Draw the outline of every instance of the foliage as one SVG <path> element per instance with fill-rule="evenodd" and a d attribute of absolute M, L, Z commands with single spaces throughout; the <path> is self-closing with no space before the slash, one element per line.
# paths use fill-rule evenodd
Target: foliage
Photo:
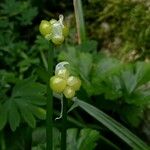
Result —
<path fill-rule="evenodd" d="M 1 105 L 0 112 L 4 115 L 0 115 L 0 129 L 2 129 L 8 121 L 10 125 L 10 127 L 14 132 L 19 125 L 22 120 L 28 123 L 29 126 L 34 127 L 35 127 L 36 123 L 35 116 L 40 119 L 45 119 L 45 117 L 46 113 L 44 109 L 40 108 L 39 106 L 45 105 L 46 101 L 45 97 L 43 96 L 45 93 L 45 86 L 44 86 L 41 84 L 34 82 L 34 78 L 30 78 L 22 81 L 20 81 L 14 86 L 11 97 L 2 104 Z"/>
<path fill-rule="evenodd" d="M 96 0 L 93 1 L 89 0 L 88 4 L 85 3 L 85 17 L 88 22 L 89 22 L 90 26 L 87 26 L 88 29 L 90 34 L 94 39 L 98 39 L 99 41 L 100 47 L 104 50 L 106 50 L 118 57 L 126 61 L 140 60 L 144 60 L 145 58 L 149 58 L 149 54 L 150 50 L 149 43 L 150 28 L 148 23 L 150 20 L 150 8 L 149 1 L 145 0 L 118 0 L 114 1 L 112 0 L 108 0 L 104 1 Z M 133 56 L 132 57 L 132 52 L 136 52 L 137 53 Z M 90 21 L 92 20 L 93 22 Z"/>
<path fill-rule="evenodd" d="M 124 116 L 125 120 L 129 121 L 132 125 L 136 126 L 141 122 L 139 121 L 142 116 L 145 106 L 149 105 L 150 91 L 149 85 L 150 77 L 149 78 L 150 67 L 149 63 L 144 62 L 130 63 L 124 63 L 112 57 L 108 57 L 101 53 L 97 53 L 93 52 L 94 54 L 83 51 L 82 52 L 73 47 L 68 47 L 66 52 L 61 52 L 59 56 L 59 60 L 67 60 L 71 64 L 72 68 L 70 68 L 74 73 L 80 75 L 82 79 L 82 84 L 84 89 L 89 96 L 97 96 L 104 95 L 104 99 L 100 101 L 107 101 L 108 105 L 110 100 L 112 102 L 116 105 L 116 109 L 112 106 L 109 110 L 119 113 L 121 118 Z M 102 102 L 98 102 L 100 107 L 101 103 Z M 131 114 L 131 118 L 130 119 L 129 114 Z M 137 111 L 139 113 L 133 113 Z"/>
<path fill-rule="evenodd" d="M 27 27 L 30 34 L 32 30 L 31 25 L 34 18 L 37 14 L 37 9 L 36 7 L 32 7 L 29 1 L 23 2 L 18 2 L 14 0 L 7 0 L 3 3 L 1 3 L 0 8 L 1 19 L 0 20 L 0 54 L 1 64 L 2 68 L 6 68 L 10 71 L 8 72 L 14 72 L 15 70 L 15 75 L 19 75 L 21 79 L 24 75 L 25 71 L 26 71 L 34 65 L 39 63 L 39 59 L 35 57 L 33 57 L 34 55 L 33 53 L 32 56 L 29 55 L 31 52 L 29 45 L 31 39 L 28 39 L 28 42 L 27 39 L 27 34 L 25 34 L 25 31 Z M 30 38 L 32 38 L 31 35 Z M 19 70 L 18 72 L 16 71 Z"/>
<path fill-rule="evenodd" d="M 91 105 L 79 100 L 80 99 L 75 99 L 75 104 L 79 106 L 87 112 L 96 119 L 103 124 L 108 128 L 122 139 L 134 149 L 140 150 L 144 149 L 142 150 L 147 150 L 148 148 L 148 146 L 144 143 L 137 137 L 125 128 L 120 124 L 118 123 L 110 117 L 105 114 L 96 108 Z"/>
<path fill-rule="evenodd" d="M 84 14 L 87 26 L 86 27 L 90 38 L 96 39 L 98 42 L 94 40 L 87 40 L 83 43 L 79 45 L 72 45 L 77 42 L 74 32 L 75 25 L 70 30 L 72 33 L 64 45 L 60 47 L 56 47 L 54 56 L 55 60 L 54 66 L 60 60 L 68 61 L 71 65 L 70 71 L 74 75 L 80 76 L 82 80 L 82 90 L 77 92 L 77 96 L 84 101 L 91 104 L 106 113 L 113 118 L 142 138 L 141 130 L 143 129 L 148 136 L 149 132 L 148 125 L 149 121 L 144 118 L 145 109 L 149 106 L 150 91 L 150 87 L 149 83 L 150 79 L 150 66 L 148 62 L 149 58 L 149 7 L 148 2 L 128 1 L 119 0 L 115 1 L 109 0 L 105 1 L 93 0 L 83 1 L 84 10 Z M 39 33 L 37 25 L 40 23 L 41 18 L 50 20 L 55 15 L 56 9 L 60 12 L 63 10 L 63 14 L 69 14 L 67 18 L 71 18 L 72 2 L 60 1 L 38 1 L 30 0 L 26 1 L 8 0 L 1 0 L 0 5 L 0 96 L 0 149 L 5 150 L 22 150 L 28 146 L 34 150 L 45 150 L 45 118 L 46 113 L 45 109 L 46 99 L 46 83 L 49 78 L 47 56 L 47 52 L 50 48 L 49 44 Z M 91 121 L 89 117 L 79 109 L 77 109 L 68 114 L 68 120 L 67 124 L 68 130 L 68 145 L 68 149 L 83 149 L 92 150 L 101 147 L 108 149 L 121 149 L 119 148 L 129 149 L 125 143 L 125 139 L 119 140 L 100 124 L 94 120 Z M 57 148 L 60 142 L 60 121 L 55 121 L 57 129 L 54 129 L 54 142 Z M 57 116 L 60 109 L 59 100 L 55 100 L 60 96 L 54 94 L 54 116 Z M 96 51 L 101 46 L 101 53 Z M 71 106 L 72 102 L 69 101 L 67 105 Z M 109 57 L 105 54 L 109 50 Z M 130 59 L 133 63 L 127 63 Z M 143 120 L 147 123 L 143 125 Z M 90 111 L 89 114 L 95 111 Z"/>
<path fill-rule="evenodd" d="M 98 140 L 100 136 L 98 131 L 87 128 L 82 128 L 84 129 L 79 130 L 76 128 L 71 128 L 67 130 L 67 150 L 81 150 L 85 149 L 88 150 L 92 150 L 96 147 L 97 143 Z M 45 137 L 45 128 L 38 128 L 40 129 L 36 129 L 33 133 L 33 140 L 34 140 L 36 146 L 35 146 L 31 149 L 36 150 L 43 150 L 45 147 L 45 140 L 43 140 L 43 137 Z M 54 146 L 54 150 L 60 150 L 60 131 L 55 128 L 53 129 L 54 137 L 54 142 L 53 140 Z M 39 141 L 37 141 L 38 138 Z M 37 144 L 38 142 L 38 145 L 36 145 Z"/>

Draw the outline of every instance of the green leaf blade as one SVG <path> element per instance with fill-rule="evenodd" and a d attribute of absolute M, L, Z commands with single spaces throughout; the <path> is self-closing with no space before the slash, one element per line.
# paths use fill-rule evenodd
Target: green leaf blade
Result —
<path fill-rule="evenodd" d="M 96 142 L 99 138 L 100 136 L 98 131 L 89 129 L 82 129 L 80 133 L 80 137 L 78 141 L 78 149 L 80 150 L 84 150 L 84 149 L 88 150 L 92 150 L 96 147 L 97 143 Z"/>
<path fill-rule="evenodd" d="M 42 120 L 45 120 L 46 118 L 46 113 L 45 109 L 32 105 L 30 105 L 28 106 L 31 112 L 38 118 Z"/>
<path fill-rule="evenodd" d="M 80 107 L 96 119 L 100 122 L 105 126 L 119 137 L 129 145 L 133 148 L 137 150 L 148 150 L 149 148 L 146 144 L 135 135 L 126 128 L 107 115 L 103 112 L 99 110 L 95 107 L 87 103 L 77 99 L 75 101 L 77 102 Z"/>
<path fill-rule="evenodd" d="M 28 107 L 26 106 L 21 106 L 20 104 L 20 110 L 21 108 L 20 112 L 21 110 L 21 114 L 23 118 L 28 125 L 33 128 L 35 128 L 36 124 L 36 121 L 32 113 Z"/>
<path fill-rule="evenodd" d="M 7 112 L 6 105 L 0 105 L 0 130 L 2 130 L 5 126 L 7 122 Z"/>
<path fill-rule="evenodd" d="M 13 102 L 11 102 L 10 105 L 9 109 L 8 118 L 11 130 L 14 131 L 15 131 L 18 126 L 19 126 L 20 122 L 20 115 L 17 109 L 17 107 L 15 103 Z"/>

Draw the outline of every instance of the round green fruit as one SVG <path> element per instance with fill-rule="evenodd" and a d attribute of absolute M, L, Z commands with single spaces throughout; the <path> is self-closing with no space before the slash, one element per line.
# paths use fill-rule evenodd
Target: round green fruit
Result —
<path fill-rule="evenodd" d="M 73 88 L 75 91 L 80 89 L 81 84 L 81 80 L 77 77 L 73 76 L 70 76 L 67 80 L 67 85 Z"/>
<path fill-rule="evenodd" d="M 42 20 L 39 26 L 39 30 L 42 35 L 46 36 L 46 35 L 51 33 L 52 29 L 51 24 L 50 25 L 49 21 L 45 20 Z"/>
<path fill-rule="evenodd" d="M 53 91 L 57 93 L 59 93 L 63 92 L 66 86 L 66 80 L 57 76 L 54 76 L 50 78 L 50 86 Z"/>
<path fill-rule="evenodd" d="M 69 30 L 67 26 L 65 26 L 62 28 L 63 36 L 66 37 L 67 37 L 69 33 Z"/>
<path fill-rule="evenodd" d="M 70 99 L 74 97 L 75 95 L 75 90 L 71 87 L 67 86 L 64 90 L 63 93 L 67 99 Z"/>
<path fill-rule="evenodd" d="M 58 35 L 56 35 L 52 37 L 52 41 L 55 45 L 59 45 L 63 43 L 64 39 L 64 36 Z"/>

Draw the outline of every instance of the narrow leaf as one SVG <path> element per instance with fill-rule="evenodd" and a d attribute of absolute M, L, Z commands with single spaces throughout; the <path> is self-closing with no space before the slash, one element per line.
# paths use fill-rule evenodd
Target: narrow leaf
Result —
<path fill-rule="evenodd" d="M 27 124 L 33 128 L 35 128 L 36 124 L 36 121 L 32 113 L 27 106 L 23 106 L 19 108 L 21 108 L 20 112 L 21 110 L 21 114 L 23 118 L 25 121 L 25 122 L 29 123 Z M 21 106 L 21 105 L 20 104 L 20 106 Z"/>
<path fill-rule="evenodd" d="M 45 120 L 46 116 L 46 111 L 42 108 L 32 105 L 30 105 L 28 106 L 30 110 L 36 117 L 40 119 Z"/>
<path fill-rule="evenodd" d="M 82 4 L 81 0 L 74 0 L 74 5 L 75 15 L 77 27 L 78 35 L 79 40 L 78 38 L 79 45 L 80 44 L 86 40 L 86 39 L 85 24 L 83 14 Z"/>
<path fill-rule="evenodd" d="M 89 104 L 78 99 L 74 100 L 77 102 L 79 106 L 89 114 L 96 119 L 110 130 L 119 137 L 125 142 L 129 145 L 134 149 L 139 150 L 148 150 L 149 148 L 144 142 L 131 132 L 126 128 L 109 116 L 100 110 L 93 106 Z"/>

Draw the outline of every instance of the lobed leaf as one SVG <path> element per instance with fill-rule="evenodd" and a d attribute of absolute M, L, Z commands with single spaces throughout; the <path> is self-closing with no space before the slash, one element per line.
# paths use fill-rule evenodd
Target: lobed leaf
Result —
<path fill-rule="evenodd" d="M 7 105 L 1 105 L 0 103 L 0 130 L 2 130 L 6 124 L 7 122 L 7 107 L 6 109 Z"/>
<path fill-rule="evenodd" d="M 8 110 L 8 119 L 10 126 L 11 130 L 14 131 L 15 131 L 18 126 L 19 126 L 20 122 L 20 113 L 18 111 L 17 105 L 15 104 L 16 103 L 11 101 L 10 104 L 10 106 Z"/>

